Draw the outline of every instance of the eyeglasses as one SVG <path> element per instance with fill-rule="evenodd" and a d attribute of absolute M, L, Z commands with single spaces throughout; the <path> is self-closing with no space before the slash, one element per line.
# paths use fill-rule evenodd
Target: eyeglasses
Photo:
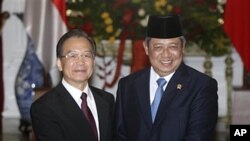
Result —
<path fill-rule="evenodd" d="M 91 60 L 95 57 L 94 56 L 92 52 L 85 52 L 82 54 L 81 54 L 74 52 L 70 52 L 65 55 L 61 56 L 63 59 L 63 57 L 70 60 L 76 60 L 80 58 L 86 60 Z"/>

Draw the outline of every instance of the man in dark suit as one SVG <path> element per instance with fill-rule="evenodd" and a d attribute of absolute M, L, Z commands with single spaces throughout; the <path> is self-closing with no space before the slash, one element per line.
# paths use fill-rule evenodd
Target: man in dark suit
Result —
<path fill-rule="evenodd" d="M 113 127 L 114 99 L 113 95 L 102 90 L 89 85 L 88 81 L 93 74 L 95 53 L 96 51 L 96 45 L 93 39 L 84 32 L 80 30 L 72 30 L 62 36 L 57 45 L 57 63 L 58 69 L 62 72 L 63 76 L 62 81 L 55 87 L 34 102 L 31 107 L 31 115 L 33 130 L 38 141 L 111 141 L 113 138 Z"/>
<path fill-rule="evenodd" d="M 120 79 L 118 86 L 116 104 L 116 141 L 209 141 L 213 135 L 216 125 L 218 114 L 218 108 L 217 81 L 214 79 L 184 64 L 183 59 L 183 55 L 185 44 L 185 39 L 183 36 L 179 17 L 175 15 L 171 15 L 167 16 L 150 16 L 149 18 L 147 30 L 147 36 L 144 43 L 144 49 L 150 60 L 151 66 L 140 71 Z"/>

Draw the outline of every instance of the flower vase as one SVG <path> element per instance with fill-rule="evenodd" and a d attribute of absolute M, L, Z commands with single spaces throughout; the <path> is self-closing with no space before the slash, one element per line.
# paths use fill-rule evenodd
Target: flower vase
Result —
<path fill-rule="evenodd" d="M 148 57 L 145 52 L 143 45 L 143 41 L 145 40 L 141 39 L 139 40 L 133 40 L 132 43 L 132 54 L 131 69 L 131 73 L 135 72 L 144 68 L 150 65 Z"/>

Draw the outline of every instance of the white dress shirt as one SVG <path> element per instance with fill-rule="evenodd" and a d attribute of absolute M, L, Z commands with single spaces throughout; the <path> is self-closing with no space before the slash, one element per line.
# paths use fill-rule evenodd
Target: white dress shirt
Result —
<path fill-rule="evenodd" d="M 98 135 L 98 140 L 100 140 L 99 125 L 98 115 L 96 105 L 95 100 L 91 91 L 88 84 L 86 86 L 83 91 L 80 90 L 74 87 L 67 82 L 63 79 L 62 78 L 62 83 L 63 85 L 73 98 L 81 110 L 81 102 L 82 104 L 81 96 L 83 92 L 87 94 L 87 104 L 90 110 L 91 111 L 95 121 Z"/>
<path fill-rule="evenodd" d="M 151 105 L 153 101 L 155 96 L 156 91 L 158 87 L 157 80 L 161 77 L 154 71 L 153 67 L 151 67 L 150 74 L 150 88 L 149 86 L 150 90 L 150 103 Z M 164 92 L 166 88 L 168 84 L 168 83 L 175 72 L 172 73 L 166 76 L 162 77 L 163 78 L 168 82 L 164 85 L 164 88 L 163 86 Z"/>

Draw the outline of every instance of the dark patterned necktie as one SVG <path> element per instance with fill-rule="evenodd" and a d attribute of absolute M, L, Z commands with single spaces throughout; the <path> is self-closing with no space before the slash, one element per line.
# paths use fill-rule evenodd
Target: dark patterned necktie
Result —
<path fill-rule="evenodd" d="M 86 93 L 82 93 L 81 99 L 82 99 L 81 109 L 83 112 L 85 116 L 88 121 L 91 128 L 97 140 L 98 140 L 98 136 L 96 124 L 93 116 L 88 106 L 87 105 L 87 95 Z"/>

